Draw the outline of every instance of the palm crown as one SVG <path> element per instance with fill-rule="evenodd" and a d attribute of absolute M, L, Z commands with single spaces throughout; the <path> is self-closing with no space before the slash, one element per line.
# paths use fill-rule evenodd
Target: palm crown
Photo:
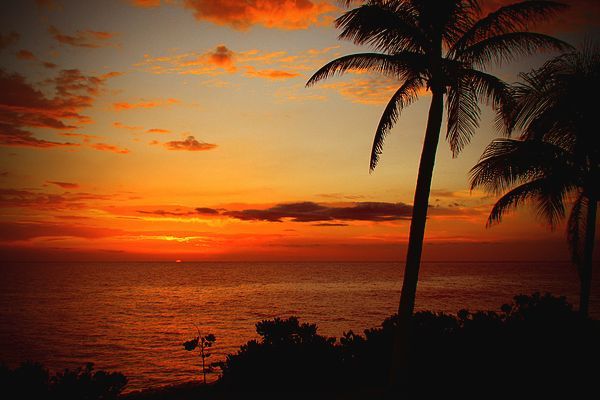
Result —
<path fill-rule="evenodd" d="M 600 89 L 600 46 L 591 42 L 585 44 L 582 51 L 564 54 L 551 60 L 539 69 L 521 75 L 522 81 L 511 89 L 513 105 L 503 111 L 509 133 L 516 129 L 522 132 L 518 139 L 495 139 L 486 149 L 477 165 L 471 171 L 472 188 L 481 187 L 489 192 L 502 195 L 493 207 L 488 220 L 488 225 L 500 222 L 506 212 L 526 202 L 532 201 L 536 206 L 539 216 L 553 227 L 566 215 L 566 203 L 571 199 L 573 203 L 567 225 L 567 237 L 571 250 L 573 262 L 578 266 L 583 285 L 591 276 L 591 257 L 594 239 L 596 206 L 600 192 L 600 149 L 598 145 L 597 105 L 583 94 L 582 90 L 593 93 Z"/>
<path fill-rule="evenodd" d="M 391 384 L 408 383 L 405 372 L 409 363 L 410 323 L 414 307 L 433 171 L 443 115 L 444 100 L 447 99 L 447 139 L 455 156 L 468 144 L 479 123 L 480 113 L 479 102 L 489 103 L 499 111 L 512 109 L 508 84 L 484 70 L 487 66 L 501 63 L 522 55 L 548 49 L 562 50 L 571 47 L 565 43 L 544 34 L 528 32 L 528 25 L 551 17 L 566 6 L 550 1 L 527 1 L 505 6 L 484 16 L 477 0 L 369 0 L 344 14 L 335 21 L 341 31 L 340 38 L 350 40 L 356 44 L 371 46 L 376 52 L 349 55 L 334 60 L 319 69 L 307 82 L 309 86 L 329 77 L 356 69 L 377 72 L 398 80 L 399 87 L 386 106 L 376 130 L 371 153 L 370 166 L 371 172 L 378 163 L 386 135 L 397 121 L 402 110 L 416 99 L 422 89 L 431 91 L 431 100 L 417 178 L 399 309 L 399 327 L 394 342 Z M 501 125 L 507 125 L 508 112 L 499 112 Z M 349 6 L 351 0 L 343 2 Z"/>
<path fill-rule="evenodd" d="M 548 18 L 567 6 L 549 1 L 527 1 L 503 7 L 483 17 L 478 0 L 371 0 L 344 14 L 336 20 L 336 26 L 342 30 L 339 37 L 361 45 L 368 45 L 378 52 L 353 54 L 331 61 L 316 72 L 308 82 L 309 86 L 334 75 L 358 69 L 382 73 L 402 83 L 388 103 L 377 127 L 371 152 L 370 169 L 374 169 L 378 163 L 385 137 L 396 122 L 402 109 L 417 99 L 420 90 L 426 89 L 447 95 L 448 122 L 446 136 L 453 154 L 457 155 L 470 140 L 479 122 L 479 100 L 499 108 L 508 101 L 506 83 L 483 70 L 486 66 L 511 60 L 518 56 L 546 49 L 564 49 L 569 47 L 566 43 L 545 34 L 526 32 L 528 25 Z"/>

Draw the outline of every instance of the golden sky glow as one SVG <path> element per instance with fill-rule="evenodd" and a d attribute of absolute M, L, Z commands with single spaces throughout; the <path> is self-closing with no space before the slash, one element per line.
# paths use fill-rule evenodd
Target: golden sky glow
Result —
<path fill-rule="evenodd" d="M 307 89 L 304 82 L 322 65 L 337 56 L 363 50 L 339 40 L 331 21 L 342 12 L 337 2 L 321 0 L 137 0 L 85 1 L 40 0 L 3 2 L 0 6 L 0 157 L 0 252 L 4 260 L 402 260 L 407 239 L 410 211 L 429 99 L 428 93 L 403 113 L 386 144 L 380 165 L 372 175 L 367 171 L 372 137 L 384 105 L 399 83 L 358 70 Z M 568 259 L 562 226 L 552 233 L 529 210 L 514 213 L 498 226 L 487 230 L 484 223 L 495 198 L 468 190 L 468 171 L 495 134 L 492 113 L 485 108 L 479 134 L 459 157 L 453 160 L 447 144 L 441 140 L 434 177 L 424 260 L 511 260 Z M 575 44 L 598 28 L 599 6 L 595 0 L 576 0 L 568 13 L 540 29 Z M 493 72 L 512 83 L 520 72 L 540 65 L 549 54 L 496 68 Z M 482 1 L 490 10 L 507 1 Z"/>

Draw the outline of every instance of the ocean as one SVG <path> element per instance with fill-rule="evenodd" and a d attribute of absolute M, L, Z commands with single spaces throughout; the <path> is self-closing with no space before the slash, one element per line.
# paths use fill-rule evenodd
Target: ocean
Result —
<path fill-rule="evenodd" d="M 366 328 L 377 326 L 397 310 L 402 278 L 402 263 L 177 263 L 157 262 L 153 263 L 13 263 L 0 266 L 0 361 L 12 367 L 25 360 L 35 360 L 54 370 L 77 367 L 92 361 L 96 368 L 123 372 L 129 379 L 127 391 L 200 379 L 199 357 L 184 350 L 181 343 L 197 335 L 197 327 L 203 335 L 213 333 L 218 337 L 209 361 L 221 360 L 251 338 L 257 338 L 254 326 L 259 320 L 296 315 L 303 322 L 317 323 L 320 334 L 340 337 L 344 331 L 362 332 Z M 455 313 L 462 308 L 473 310 L 497 310 L 515 295 L 540 291 L 564 296 L 577 307 L 578 299 L 578 277 L 570 263 L 551 263 L 438 262 L 423 263 L 415 308 Z M 596 264 L 592 291 L 591 314 L 600 317 L 600 288 Z"/>

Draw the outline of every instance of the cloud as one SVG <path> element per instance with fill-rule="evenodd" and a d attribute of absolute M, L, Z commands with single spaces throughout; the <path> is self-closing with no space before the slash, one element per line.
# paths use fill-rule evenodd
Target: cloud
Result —
<path fill-rule="evenodd" d="M 212 49 L 200 53 L 192 52 L 167 56 L 152 57 L 146 53 L 143 61 L 134 66 L 146 67 L 149 72 L 156 74 L 174 73 L 181 74 L 218 76 L 227 73 L 233 73 L 237 71 L 237 67 L 236 63 L 238 55 L 226 46 L 221 44 Z"/>
<path fill-rule="evenodd" d="M 0 69 L 0 119 L 0 145 L 5 146 L 35 147 L 40 148 L 75 146 L 80 144 L 65 142 L 59 142 L 35 137 L 31 129 L 48 129 L 56 131 L 70 131 L 84 124 L 90 123 L 92 119 L 80 113 L 85 109 L 90 108 L 101 91 L 106 80 L 116 75 L 112 73 L 98 76 L 86 76 L 76 69 L 60 71 L 56 77 L 43 82 L 45 86 L 49 86 L 54 89 L 54 97 L 47 97 L 46 93 L 38 89 L 28 82 L 22 75 L 14 73 L 10 74 Z"/>
<path fill-rule="evenodd" d="M 160 6 L 162 1 L 158 0 L 129 0 L 130 3 L 135 6 L 143 8 L 155 8 Z"/>
<path fill-rule="evenodd" d="M 165 100 L 150 100 L 148 101 L 142 100 L 136 103 L 125 102 L 121 102 L 113 103 L 113 109 L 116 111 L 121 111 L 137 109 L 149 109 L 164 106 L 168 106 L 181 103 L 178 99 L 173 98 L 169 98 Z"/>
<path fill-rule="evenodd" d="M 272 207 L 265 209 L 249 209 L 234 211 L 228 211 L 221 213 L 229 217 L 247 221 L 258 221 L 281 222 L 286 219 L 296 222 L 342 221 L 389 221 L 410 219 L 412 212 L 412 206 L 402 203 L 366 202 L 359 202 L 346 206 L 335 206 L 337 207 L 310 202 L 301 202 L 299 203 L 288 203 L 278 204 Z"/>
<path fill-rule="evenodd" d="M 295 78 L 301 75 L 298 73 L 279 70 L 270 69 L 258 70 L 253 67 L 247 66 L 245 75 L 247 76 L 277 80 Z"/>
<path fill-rule="evenodd" d="M 0 33 L 0 50 L 1 50 L 8 47 L 18 41 L 20 37 L 20 34 L 14 31 L 11 31 L 6 34 L 4 34 Z"/>
<path fill-rule="evenodd" d="M 145 131 L 148 133 L 166 134 L 171 133 L 171 131 L 166 129 L 156 128 L 152 128 Z"/>
<path fill-rule="evenodd" d="M 195 208 L 196 213 L 204 215 L 215 215 L 219 214 L 219 210 L 213 208 L 201 207 L 197 207 L 199 208 Z"/>
<path fill-rule="evenodd" d="M 213 208 L 203 207 L 199 207 L 192 210 L 183 210 L 180 208 L 176 208 L 173 210 L 164 210 L 160 209 L 156 210 L 137 210 L 138 213 L 150 215 L 161 216 L 188 216 L 208 215 L 215 216 L 219 215 L 219 210 Z"/>
<path fill-rule="evenodd" d="M 72 209 L 78 209 L 85 208 L 87 203 L 91 201 L 108 201 L 115 200 L 116 195 L 106 195 L 82 192 L 57 194 L 47 193 L 32 190 L 22 189 L 0 189 L 0 205 L 5 208 L 30 208 L 38 210 L 42 209 L 47 210 Z"/>
<path fill-rule="evenodd" d="M 88 239 L 92 239 L 119 236 L 125 232 L 119 229 L 93 227 L 85 225 L 71 225 L 47 223 L 5 222 L 0 222 L 0 241 L 7 242 L 32 240 L 36 238 L 55 237 L 74 237 Z"/>
<path fill-rule="evenodd" d="M 116 153 L 121 154 L 127 154 L 130 152 L 128 149 L 122 148 L 119 147 L 114 145 L 103 143 L 92 143 L 94 144 L 90 144 L 90 147 L 97 150 L 102 151 L 107 151 Z"/>
<path fill-rule="evenodd" d="M 398 82 L 385 77 L 357 77 L 346 81 L 323 84 L 319 86 L 324 89 L 334 90 L 344 97 L 355 103 L 379 105 L 388 103 L 391 97 L 399 87 Z M 424 90 L 421 94 L 427 93 Z"/>
<path fill-rule="evenodd" d="M 111 42 L 115 35 L 114 33 L 104 31 L 82 30 L 76 31 L 75 35 L 69 35 L 62 33 L 59 29 L 54 26 L 49 26 L 48 31 L 54 39 L 60 43 L 76 47 L 89 48 L 96 48 L 114 46 L 114 43 Z"/>
<path fill-rule="evenodd" d="M 77 189 L 81 186 L 79 184 L 75 183 L 66 182 L 56 181 L 47 181 L 47 183 L 55 185 L 60 187 L 64 189 Z"/>
<path fill-rule="evenodd" d="M 35 2 L 39 8 L 44 8 L 48 10 L 60 10 L 62 9 L 62 5 L 58 3 L 54 0 L 35 0 Z"/>
<path fill-rule="evenodd" d="M 114 121 L 116 122 L 113 122 L 113 126 L 119 129 L 122 129 L 132 131 L 139 131 L 143 129 L 143 127 L 139 126 L 133 126 L 124 124 L 118 121 Z"/>
<path fill-rule="evenodd" d="M 16 57 L 21 60 L 34 61 L 38 60 L 37 59 L 37 57 L 30 51 L 22 49 L 16 53 Z"/>
<path fill-rule="evenodd" d="M 220 25 L 226 25 L 238 30 L 245 30 L 254 25 L 258 25 L 268 28 L 273 28 L 289 30 L 300 29 L 305 29 L 312 25 L 323 25 L 331 20 L 325 15 L 337 9 L 326 1 L 300 0 L 251 0 L 247 1 L 231 0 L 185 0 L 184 6 L 193 11 L 195 19 L 207 21 Z"/>
<path fill-rule="evenodd" d="M 236 67 L 233 65 L 233 61 L 234 53 L 224 45 L 221 45 L 216 48 L 214 52 L 208 53 L 208 58 L 212 64 L 227 70 L 230 71 L 235 71 Z"/>
<path fill-rule="evenodd" d="M 308 71 L 313 71 L 328 61 L 331 56 L 335 56 L 339 54 L 328 54 L 340 46 L 332 46 L 320 49 L 310 49 L 291 54 L 285 51 L 264 51 L 257 49 L 246 50 L 238 52 L 231 49 L 225 45 L 221 44 L 212 49 L 201 53 L 191 52 L 153 57 L 149 54 L 144 55 L 144 60 L 134 65 L 154 74 L 170 74 L 203 75 L 214 77 L 232 75 L 237 73 L 249 78 L 260 78 L 280 81 L 301 76 Z M 218 86 L 225 86 L 229 83 L 219 79 Z"/>
<path fill-rule="evenodd" d="M 198 151 L 204 151 L 211 150 L 217 147 L 217 145 L 203 142 L 196 140 L 194 136 L 188 136 L 185 140 L 181 141 L 171 141 L 164 144 L 165 147 L 169 150 L 175 150 Z"/>

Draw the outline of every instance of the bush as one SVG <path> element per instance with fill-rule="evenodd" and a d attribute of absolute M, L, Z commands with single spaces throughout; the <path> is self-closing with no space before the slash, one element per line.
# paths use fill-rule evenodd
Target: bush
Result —
<path fill-rule="evenodd" d="M 546 388 L 570 386 L 594 382 L 593 371 L 584 360 L 593 360 L 600 355 L 599 346 L 600 329 L 598 322 L 581 317 L 563 298 L 537 294 L 530 296 L 516 296 L 511 304 L 504 304 L 498 312 L 471 312 L 463 309 L 455 315 L 427 312 L 417 312 L 412 320 L 411 333 L 412 341 L 410 371 L 406 372 L 413 387 L 425 392 L 442 388 L 450 392 L 472 391 L 478 388 Z M 331 388 L 362 388 L 385 387 L 389 378 L 393 340 L 398 322 L 397 315 L 384 320 L 381 327 L 365 330 L 363 336 L 347 331 L 338 341 L 319 335 L 315 324 L 300 323 L 295 317 L 262 321 L 255 328 L 262 339 L 250 341 L 220 364 L 223 374 L 219 382 L 224 387 L 239 390 L 263 390 L 284 389 L 298 391 Z"/>
<path fill-rule="evenodd" d="M 13 370 L 4 366 L 0 370 L 0 383 L 7 393 L 15 393 L 20 398 L 28 399 L 73 400 L 106 400 L 117 399 L 119 395 L 126 385 L 128 379 L 122 374 L 117 372 L 93 371 L 93 364 L 89 363 L 83 368 L 72 370 L 67 369 L 52 376 L 45 367 L 38 363 L 26 362 Z"/>

